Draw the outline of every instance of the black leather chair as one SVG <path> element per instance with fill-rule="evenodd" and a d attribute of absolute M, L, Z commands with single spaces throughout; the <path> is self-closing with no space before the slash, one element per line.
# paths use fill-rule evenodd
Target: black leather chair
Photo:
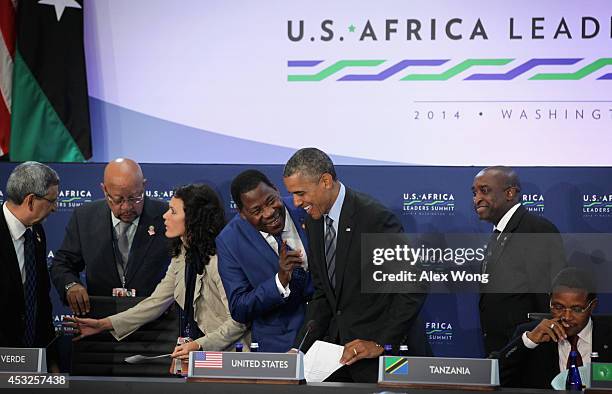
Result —
<path fill-rule="evenodd" d="M 171 353 L 175 346 L 179 331 L 178 305 L 175 303 L 155 321 L 147 324 L 121 341 L 117 341 L 110 333 L 106 332 L 74 342 L 72 352 L 72 375 L 91 376 L 160 376 L 169 377 L 170 358 L 155 359 L 143 364 L 129 364 L 124 361 L 126 357 L 138 354 L 149 356 Z M 90 318 L 102 318 L 125 310 L 135 305 L 145 298 L 139 297 L 90 297 L 91 309 Z"/>

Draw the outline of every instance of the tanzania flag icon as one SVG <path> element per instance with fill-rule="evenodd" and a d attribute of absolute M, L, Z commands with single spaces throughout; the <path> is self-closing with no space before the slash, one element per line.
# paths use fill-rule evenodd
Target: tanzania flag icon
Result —
<path fill-rule="evenodd" d="M 408 375 L 408 360 L 403 357 L 388 357 L 388 356 L 384 358 L 385 369 L 385 373 L 390 374 L 399 374 Z"/>
<path fill-rule="evenodd" d="M 595 381 L 608 382 L 612 382 L 612 364 L 608 363 L 592 363 L 592 380 Z"/>

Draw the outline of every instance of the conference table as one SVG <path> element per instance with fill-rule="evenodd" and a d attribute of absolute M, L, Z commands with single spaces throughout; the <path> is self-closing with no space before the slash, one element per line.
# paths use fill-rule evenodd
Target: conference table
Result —
<path fill-rule="evenodd" d="M 291 392 L 292 394 L 355 393 L 391 393 L 440 394 L 483 393 L 483 391 L 445 390 L 406 388 L 391 389 L 379 387 L 375 384 L 351 383 L 321 383 L 298 385 L 224 383 L 202 382 L 188 382 L 183 378 L 177 377 L 159 378 L 137 377 L 103 377 L 71 376 L 68 388 L 44 388 L 42 392 L 47 394 L 51 393 L 106 394 L 142 393 L 151 394 L 176 394 L 199 393 L 243 394 L 247 392 L 251 394 L 278 394 Z M 553 393 L 556 391 L 550 390 L 520 389 L 503 388 L 493 391 L 505 394 Z M 22 389 L 2 389 L 2 393 L 13 392 L 22 393 L 27 392 Z"/>

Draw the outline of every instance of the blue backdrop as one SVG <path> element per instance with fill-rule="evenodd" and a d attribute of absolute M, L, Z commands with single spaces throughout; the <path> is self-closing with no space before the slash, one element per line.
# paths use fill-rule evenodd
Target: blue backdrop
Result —
<path fill-rule="evenodd" d="M 402 221 L 407 232 L 455 232 L 460 233 L 491 232 L 491 224 L 479 221 L 472 207 L 471 183 L 479 168 L 469 167 L 373 166 L 337 166 L 339 178 L 348 186 L 372 195 L 394 211 Z M 612 168 L 542 168 L 523 167 L 517 169 L 523 185 L 523 204 L 531 211 L 546 217 L 555 223 L 562 233 L 612 233 Z M 428 297 L 423 313 L 427 333 L 435 354 L 441 356 L 481 356 L 483 352 L 480 336 L 476 294 L 451 295 L 435 294 Z M 248 168 L 256 168 L 267 174 L 279 187 L 281 194 L 287 194 L 282 183 L 282 165 L 222 165 L 142 164 L 147 182 L 147 195 L 169 201 L 174 186 L 195 182 L 204 182 L 214 187 L 223 198 L 228 218 L 237 213 L 230 195 L 230 183 L 234 176 Z M 65 227 L 74 208 L 87 202 L 104 197 L 99 184 L 102 179 L 104 164 L 92 163 L 88 164 L 52 164 L 61 177 L 59 204 L 57 213 L 49 217 L 45 224 L 50 258 L 62 242 Z M 6 180 L 15 163 L 0 163 L 0 200 L 4 200 Z M 52 291 L 56 324 L 70 311 L 58 301 L 56 293 Z M 597 313 L 608 313 L 612 311 L 610 295 L 602 297 Z"/>

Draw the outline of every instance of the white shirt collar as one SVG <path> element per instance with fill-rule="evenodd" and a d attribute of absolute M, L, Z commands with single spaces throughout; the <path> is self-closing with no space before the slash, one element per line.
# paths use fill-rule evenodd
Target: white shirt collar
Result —
<path fill-rule="evenodd" d="M 592 320 L 590 317 L 589 320 L 583 329 L 577 334 L 580 340 L 584 341 L 584 342 L 589 344 L 592 345 L 592 339 L 593 325 Z"/>
<path fill-rule="evenodd" d="M 13 213 L 7 207 L 6 203 L 4 203 L 3 208 L 4 216 L 6 220 L 12 240 L 15 241 L 21 238 L 24 234 L 28 227 L 27 227 L 15 217 Z"/>
<path fill-rule="evenodd" d="M 517 203 L 507 211 L 494 228 L 494 230 L 496 229 L 502 233 L 513 215 L 516 211 L 521 205 L 520 203 Z"/>

